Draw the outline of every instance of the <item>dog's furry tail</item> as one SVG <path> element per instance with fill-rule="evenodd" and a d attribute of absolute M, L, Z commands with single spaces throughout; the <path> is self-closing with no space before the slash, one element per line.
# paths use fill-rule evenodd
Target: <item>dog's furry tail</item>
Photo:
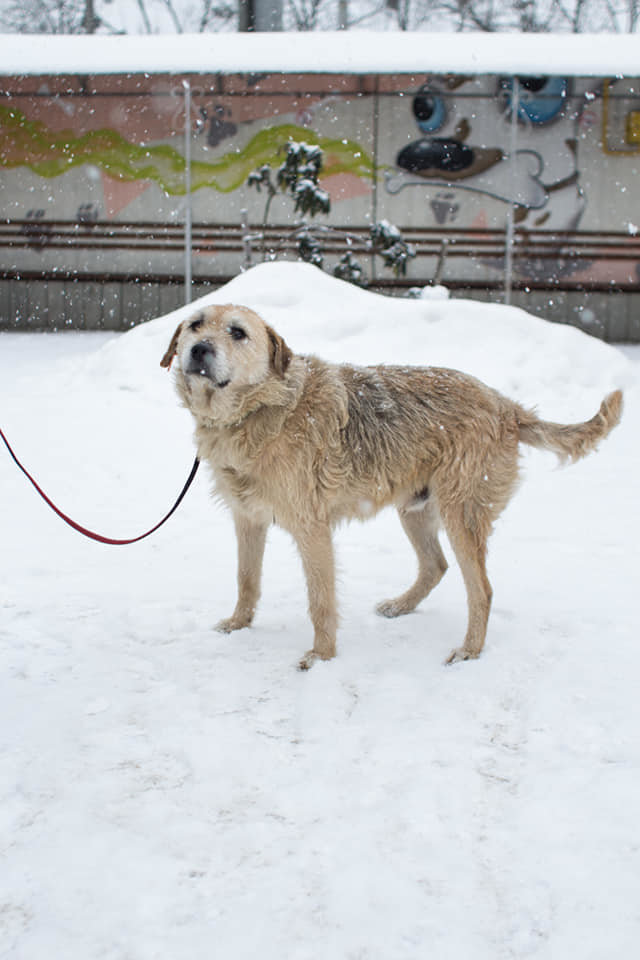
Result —
<path fill-rule="evenodd" d="M 598 443 L 620 422 L 623 404 L 623 395 L 621 390 L 616 390 L 605 397 L 596 416 L 583 423 L 565 425 L 541 420 L 532 412 L 518 406 L 517 416 L 521 441 L 535 447 L 550 450 L 556 453 L 563 463 L 568 459 L 573 462 L 585 456 L 597 447 Z"/>

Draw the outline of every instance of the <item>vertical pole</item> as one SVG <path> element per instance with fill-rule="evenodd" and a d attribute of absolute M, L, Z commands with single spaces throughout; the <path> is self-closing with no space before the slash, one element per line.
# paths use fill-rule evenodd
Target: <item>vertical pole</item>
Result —
<path fill-rule="evenodd" d="M 241 32 L 255 31 L 255 12 L 253 0 L 239 0 L 239 9 L 238 30 Z"/>
<path fill-rule="evenodd" d="M 185 116 L 184 125 L 185 180 L 185 213 L 184 236 L 184 272 L 185 304 L 190 304 L 192 297 L 192 218 L 191 195 L 191 87 L 189 81 L 183 79 Z"/>
<path fill-rule="evenodd" d="M 519 89 L 517 76 L 512 76 L 511 105 L 510 148 L 511 178 L 511 187 L 512 197 L 507 214 L 505 262 L 504 295 L 504 301 L 506 305 L 511 305 L 511 300 L 513 273 L 513 253 L 517 182 L 516 160 L 517 140 L 517 131 L 519 107 Z"/>
<path fill-rule="evenodd" d="M 376 226 L 378 219 L 378 182 L 379 132 L 379 108 L 380 90 L 379 77 L 375 77 L 374 84 L 374 89 L 372 97 L 373 109 L 372 125 L 373 127 L 373 160 L 374 170 L 371 213 L 372 217 L 370 227 Z M 372 253 L 370 257 L 370 270 L 371 282 L 374 283 L 376 279 L 376 256 Z"/>
<path fill-rule="evenodd" d="M 238 29 L 242 32 L 262 32 L 281 31 L 283 27 L 283 5 L 282 0 L 239 0 L 239 10 Z"/>
<path fill-rule="evenodd" d="M 240 211 L 241 221 L 242 240 L 243 252 L 243 257 L 242 272 L 251 268 L 253 262 L 252 243 L 252 239 L 249 230 L 248 210 L 244 208 Z"/>

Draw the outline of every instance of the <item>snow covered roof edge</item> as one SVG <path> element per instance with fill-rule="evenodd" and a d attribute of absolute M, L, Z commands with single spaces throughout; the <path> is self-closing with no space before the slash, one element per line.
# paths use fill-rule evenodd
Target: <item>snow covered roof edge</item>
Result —
<path fill-rule="evenodd" d="M 357 32 L 335 32 L 291 33 L 93 36 L 65 35 L 0 35 L 0 75 L 171 73 L 244 73 L 248 72 L 385 74 L 437 73 L 603 76 L 640 76 L 640 41 L 638 35 L 596 34 L 429 33 Z"/>

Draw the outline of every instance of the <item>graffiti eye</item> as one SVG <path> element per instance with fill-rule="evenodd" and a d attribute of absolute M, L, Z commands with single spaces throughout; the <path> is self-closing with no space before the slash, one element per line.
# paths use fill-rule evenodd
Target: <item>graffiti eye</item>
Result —
<path fill-rule="evenodd" d="M 446 121 L 447 113 L 443 97 L 430 91 L 424 87 L 417 92 L 413 102 L 413 112 L 420 130 L 424 133 L 433 133 L 441 128 Z"/>
<path fill-rule="evenodd" d="M 518 119 L 537 125 L 545 125 L 554 120 L 562 110 L 568 94 L 568 80 L 563 77 L 530 77 L 523 76 L 515 78 L 518 85 Z M 513 78 L 502 78 L 500 82 L 500 88 L 506 100 L 506 111 L 510 116 L 513 91 Z"/>

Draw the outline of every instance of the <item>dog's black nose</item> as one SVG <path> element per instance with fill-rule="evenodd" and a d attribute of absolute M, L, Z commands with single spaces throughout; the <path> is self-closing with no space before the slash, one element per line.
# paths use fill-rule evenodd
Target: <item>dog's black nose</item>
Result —
<path fill-rule="evenodd" d="M 215 349 L 213 345 L 206 341 L 200 341 L 193 345 L 190 350 L 188 363 L 186 367 L 185 372 L 189 374 L 196 374 L 207 377 L 212 378 L 215 364 Z"/>
<path fill-rule="evenodd" d="M 215 356 L 215 350 L 211 344 L 203 342 L 197 342 L 191 349 L 191 358 L 194 363 L 202 363 L 207 356 Z"/>

